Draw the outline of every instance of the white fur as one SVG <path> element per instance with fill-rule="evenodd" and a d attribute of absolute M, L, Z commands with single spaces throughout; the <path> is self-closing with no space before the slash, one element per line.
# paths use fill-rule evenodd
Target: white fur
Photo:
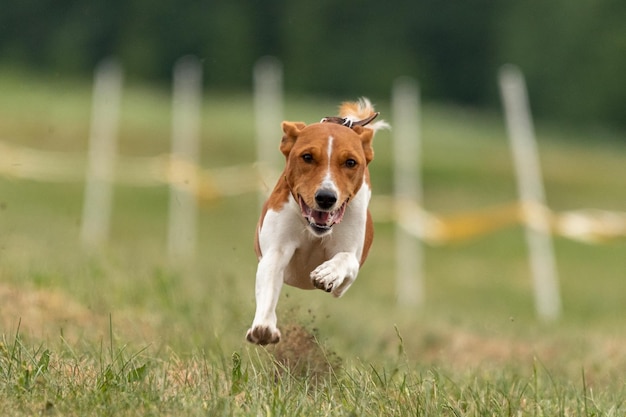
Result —
<path fill-rule="evenodd" d="M 333 180 L 332 176 L 331 165 L 332 149 L 334 138 L 331 136 L 328 137 L 327 154 L 328 161 L 327 168 L 326 175 L 325 175 L 319 188 L 325 190 L 334 191 L 338 196 L 338 190 L 336 185 Z"/>

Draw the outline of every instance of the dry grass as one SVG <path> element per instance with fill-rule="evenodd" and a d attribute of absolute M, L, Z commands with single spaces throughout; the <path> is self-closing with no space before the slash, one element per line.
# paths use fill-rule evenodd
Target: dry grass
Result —
<path fill-rule="evenodd" d="M 111 316 L 97 313 L 72 298 L 60 290 L 30 288 L 26 285 L 18 287 L 5 283 L 0 283 L 0 303 L 2 310 L 0 317 L 0 327 L 5 334 L 20 334 L 36 340 L 55 340 L 60 336 L 67 342 L 73 345 L 85 340 L 104 340 L 109 338 Z M 123 310 L 115 312 L 115 333 L 120 339 L 136 343 L 140 343 L 145 340 L 155 340 L 158 336 L 160 318 L 154 315 L 149 315 L 144 312 L 138 313 L 131 310 Z"/>

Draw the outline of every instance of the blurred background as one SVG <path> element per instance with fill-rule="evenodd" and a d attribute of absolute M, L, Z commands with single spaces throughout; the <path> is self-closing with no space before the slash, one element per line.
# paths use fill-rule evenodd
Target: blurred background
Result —
<path fill-rule="evenodd" d="M 259 57 L 272 54 L 283 62 L 286 88 L 288 92 L 347 97 L 358 95 L 383 96 L 387 94 L 392 80 L 401 74 L 419 78 L 425 99 L 492 108 L 499 104 L 494 81 L 499 66 L 507 62 L 519 65 L 527 77 L 535 115 L 543 118 L 626 127 L 626 83 L 622 82 L 626 69 L 626 5 L 620 0 L 577 1 L 557 0 L 553 1 L 457 0 L 442 2 L 434 0 L 398 0 L 389 5 L 374 1 L 341 1 L 323 0 L 316 2 L 276 0 L 256 1 L 131 0 L 127 1 L 63 0 L 18 1 L 6 0 L 0 19 L 0 66 L 54 74 L 60 78 L 90 77 L 95 64 L 108 55 L 118 57 L 131 80 L 162 82 L 169 79 L 173 63 L 182 55 L 193 54 L 202 59 L 206 87 L 227 91 L 250 89 L 250 68 Z"/>
<path fill-rule="evenodd" d="M 313 122 L 333 113 L 340 101 L 367 95 L 393 126 L 390 90 L 397 77 L 408 76 L 418 81 L 421 97 L 422 174 L 426 209 L 452 215 L 517 201 L 516 183 L 497 84 L 498 71 L 505 62 L 519 66 L 526 78 L 538 138 L 548 206 L 557 211 L 591 207 L 623 213 L 626 209 L 626 3 L 622 0 L 514 0 L 295 1 L 192 0 L 4 0 L 0 17 L 0 146 L 0 235 L 0 298 L 2 331 L 14 334 L 17 327 L 34 338 L 74 334 L 98 345 L 96 334 L 108 334 L 110 312 L 115 331 L 130 341 L 188 349 L 219 346 L 224 351 L 241 344 L 254 312 L 254 277 L 257 263 L 251 245 L 258 214 L 257 192 L 229 197 L 209 194 L 199 201 L 196 257 L 183 267 L 172 267 L 167 258 L 168 186 L 163 183 L 138 186 L 115 184 L 108 242 L 94 252 L 80 245 L 85 163 L 90 132 L 94 68 L 107 57 L 116 58 L 124 74 L 117 144 L 121 165 L 171 152 L 172 112 L 172 69 L 181 56 L 195 55 L 201 63 L 203 80 L 198 165 L 207 169 L 234 167 L 233 176 L 257 161 L 252 67 L 262 56 L 275 56 L 282 65 L 284 84 L 284 119 Z M 285 288 L 278 308 L 281 319 L 311 320 L 339 351 L 371 358 L 395 349 L 397 324 L 410 354 L 436 362 L 454 335 L 479 334 L 474 351 L 478 363 L 490 355 L 480 342 L 495 335 L 513 338 L 504 351 L 526 336 L 533 341 L 537 324 L 529 260 L 522 227 L 516 225 L 450 245 L 427 245 L 424 249 L 424 299 L 421 308 L 396 308 L 394 224 L 378 217 L 376 242 L 357 282 L 340 302 L 322 293 Z M 593 328 L 610 337 L 622 334 L 626 306 L 626 243 L 621 238 L 592 245 L 557 236 L 554 243 L 563 306 L 564 340 Z M 392 131 L 378 133 L 371 168 L 375 195 L 390 195 L 393 189 Z M 51 178 L 25 179 L 18 176 L 30 151 L 46 151 L 58 167 L 74 170 L 67 182 Z M 281 133 L 278 123 L 274 127 L 276 156 Z M 549 326 L 542 335 L 552 338 L 559 331 Z"/>

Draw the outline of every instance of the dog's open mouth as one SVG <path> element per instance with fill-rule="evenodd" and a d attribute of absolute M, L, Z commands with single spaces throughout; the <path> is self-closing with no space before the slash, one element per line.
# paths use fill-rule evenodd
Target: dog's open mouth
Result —
<path fill-rule="evenodd" d="M 314 210 L 306 204 L 301 196 L 298 196 L 299 203 L 302 215 L 314 232 L 318 234 L 323 234 L 329 231 L 333 225 L 340 223 L 343 217 L 348 201 L 347 199 L 338 209 L 332 211 Z"/>

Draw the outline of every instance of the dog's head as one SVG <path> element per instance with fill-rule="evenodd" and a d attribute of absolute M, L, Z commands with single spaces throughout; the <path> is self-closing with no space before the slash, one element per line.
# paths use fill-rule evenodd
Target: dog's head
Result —
<path fill-rule="evenodd" d="M 309 125 L 297 122 L 283 122 L 282 127 L 284 134 L 279 148 L 286 158 L 285 178 L 294 198 L 298 202 L 303 217 L 314 235 L 323 236 L 330 233 L 334 225 L 342 221 L 347 205 L 360 189 L 368 175 L 367 166 L 373 159 L 372 139 L 374 134 L 373 130 L 357 125 L 343 125 L 336 122 L 322 122 Z"/>

